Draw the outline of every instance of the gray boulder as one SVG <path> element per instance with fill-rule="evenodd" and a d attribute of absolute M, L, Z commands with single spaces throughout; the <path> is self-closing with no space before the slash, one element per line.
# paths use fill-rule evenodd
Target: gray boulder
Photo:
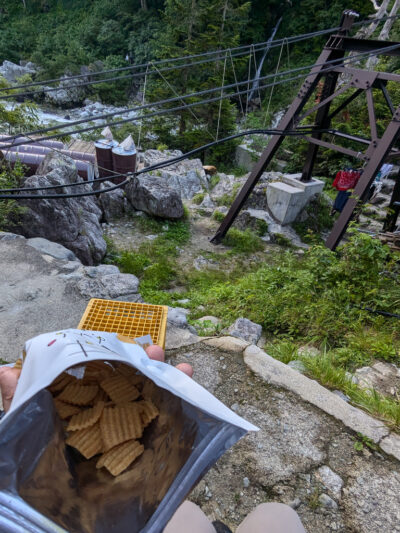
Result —
<path fill-rule="evenodd" d="M 131 274 L 123 274 L 119 272 L 106 273 L 99 268 L 106 265 L 101 265 L 96 269 L 100 269 L 95 275 L 93 271 L 97 267 L 92 267 L 90 273 L 86 272 L 87 276 L 81 276 L 77 277 L 71 274 L 71 280 L 75 289 L 84 297 L 91 298 L 117 299 L 136 302 L 141 301 L 141 297 L 138 292 L 139 286 L 139 281 L 137 277 Z"/>
<path fill-rule="evenodd" d="M 98 200 L 98 206 L 102 209 L 105 220 L 108 222 L 114 219 L 119 218 L 132 212 L 132 208 L 127 199 L 124 191 L 120 188 L 118 188 L 106 193 L 101 194 Z M 113 185 L 113 183 L 107 181 L 100 184 L 100 190 L 107 188 Z"/>
<path fill-rule="evenodd" d="M 211 199 L 209 194 L 206 194 L 201 204 L 200 203 L 200 208 L 206 209 L 210 209 L 214 210 L 216 206 L 214 202 Z"/>
<path fill-rule="evenodd" d="M 101 211 L 92 197 L 81 197 L 56 200 L 52 199 L 40 199 L 40 196 L 49 191 L 38 191 L 38 200 L 22 200 L 21 204 L 26 208 L 22 216 L 22 234 L 27 237 L 41 237 L 60 244 L 73 251 L 76 256 L 85 264 L 90 265 L 100 262 L 106 251 L 106 244 L 103 238 L 100 223 Z M 57 153 L 50 153 L 37 170 L 45 175 L 34 175 L 25 179 L 23 187 L 38 187 L 52 185 L 66 185 L 61 189 L 49 192 L 54 194 L 90 191 L 90 185 L 84 185 L 78 188 L 69 188 L 70 183 L 83 182 L 77 173 L 74 161 L 70 158 Z"/>
<path fill-rule="evenodd" d="M 166 185 L 178 192 L 183 199 L 191 199 L 196 194 L 200 192 L 205 188 L 208 188 L 208 179 L 200 159 L 189 159 L 173 164 L 165 168 L 157 171 L 153 174 L 161 178 Z M 182 155 L 180 150 L 168 151 L 149 150 L 143 153 L 142 159 L 145 167 Z"/>
<path fill-rule="evenodd" d="M 36 70 L 33 63 L 29 63 L 25 66 L 18 65 L 9 61 L 5 60 L 0 68 L 0 75 L 4 77 L 7 81 L 12 82 L 16 82 L 18 78 L 19 78 L 26 74 L 32 75 L 36 75 Z"/>
<path fill-rule="evenodd" d="M 26 243 L 42 253 L 48 255 L 57 259 L 69 261 L 76 261 L 76 257 L 74 253 L 70 250 L 59 244 L 40 237 L 33 238 L 27 239 Z"/>
<path fill-rule="evenodd" d="M 145 168 L 155 164 L 165 161 L 172 158 L 181 156 L 184 154 L 179 150 L 166 150 L 164 151 L 151 149 L 144 152 L 141 157 Z M 172 166 L 171 164 L 170 169 L 176 168 L 176 165 Z"/>
<path fill-rule="evenodd" d="M 136 210 L 143 211 L 153 216 L 170 219 L 180 219 L 184 214 L 184 210 L 182 200 L 179 193 L 165 185 L 160 178 L 149 174 L 142 175 L 133 177 L 126 187 L 125 192 L 128 199 L 132 205 Z"/>
<path fill-rule="evenodd" d="M 215 201 L 219 199 L 223 196 L 232 194 L 233 188 L 235 182 L 235 178 L 233 175 L 229 175 L 222 173 L 218 173 L 219 181 L 215 186 L 210 193 L 212 200 Z"/>
<path fill-rule="evenodd" d="M 259 210 L 264 210 L 268 209 L 267 195 L 266 194 L 267 189 L 266 184 L 261 183 L 256 185 L 253 190 L 251 194 L 247 200 L 244 205 L 245 208 L 251 208 Z"/>
<path fill-rule="evenodd" d="M 44 98 L 46 103 L 64 108 L 71 107 L 75 105 L 81 105 L 85 99 L 86 95 L 85 87 L 80 86 L 85 80 L 85 78 L 74 80 L 65 79 L 61 78 L 58 89 L 57 90 L 44 93 Z"/>
<path fill-rule="evenodd" d="M 238 318 L 232 325 L 228 327 L 226 332 L 230 335 L 234 337 L 240 338 L 244 340 L 253 344 L 257 343 L 261 336 L 262 330 L 262 326 L 253 322 L 248 319 L 244 318 Z"/>

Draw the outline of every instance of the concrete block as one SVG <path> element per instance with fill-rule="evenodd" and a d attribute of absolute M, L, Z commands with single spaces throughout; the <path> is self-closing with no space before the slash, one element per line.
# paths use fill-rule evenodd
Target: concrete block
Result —
<path fill-rule="evenodd" d="M 267 185 L 267 198 L 268 206 L 273 216 L 282 224 L 289 224 L 294 221 L 304 206 L 304 194 L 302 190 L 281 182 L 274 182 Z"/>
<path fill-rule="evenodd" d="M 244 144 L 236 147 L 235 156 L 235 161 L 237 165 L 244 168 L 249 172 L 251 171 L 254 165 L 260 157 L 260 153 L 248 147 L 248 146 Z"/>
<path fill-rule="evenodd" d="M 282 181 L 293 187 L 301 189 L 304 193 L 304 208 L 310 199 L 317 194 L 321 193 L 324 187 L 324 182 L 320 180 L 314 178 L 309 182 L 304 182 L 300 181 L 301 174 L 283 174 Z"/>

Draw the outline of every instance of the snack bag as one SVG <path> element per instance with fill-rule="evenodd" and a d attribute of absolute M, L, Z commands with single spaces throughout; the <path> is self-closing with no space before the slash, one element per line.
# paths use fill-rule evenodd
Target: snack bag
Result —
<path fill-rule="evenodd" d="M 118 334 L 70 329 L 41 335 L 30 340 L 25 345 L 21 374 L 10 409 L 0 424 L 0 528 L 1 532 L 28 531 L 32 532 L 109 533 L 161 532 L 185 497 L 216 460 L 247 432 L 258 429 L 234 413 L 192 379 L 170 365 L 149 359 L 141 346 L 125 341 Z"/>

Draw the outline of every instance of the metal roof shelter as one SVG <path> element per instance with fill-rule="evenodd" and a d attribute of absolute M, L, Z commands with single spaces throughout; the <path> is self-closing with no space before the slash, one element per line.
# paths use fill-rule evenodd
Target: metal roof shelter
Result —
<path fill-rule="evenodd" d="M 339 32 L 329 38 L 318 59 L 277 128 L 282 134 L 271 139 L 249 176 L 211 242 L 216 244 L 220 242 L 234 221 L 266 168 L 271 161 L 285 137 L 285 131 L 297 128 L 301 131 L 300 121 L 316 111 L 313 127 L 314 133 L 303 137 L 309 144 L 301 179 L 304 183 L 310 181 L 319 146 L 346 154 L 363 162 L 364 166 L 362 175 L 335 224 L 326 242 L 326 246 L 334 251 L 345 232 L 357 205 L 366 199 L 370 187 L 383 163 L 387 160 L 400 158 L 400 150 L 394 147 L 400 135 L 400 106 L 395 110 L 386 86 L 388 81 L 400 82 L 400 75 L 382 72 L 369 71 L 347 66 L 345 54 L 349 52 L 365 53 L 374 52 L 385 55 L 400 56 L 400 43 L 374 40 L 365 40 L 349 37 L 348 34 L 358 13 L 347 9 L 342 15 Z M 331 128 L 331 120 L 351 102 L 365 92 L 367 103 L 371 138 L 350 135 Z M 382 91 L 391 118 L 382 136 L 378 138 L 374 104 L 373 88 Z M 385 221 L 385 230 L 394 230 L 400 209 L 400 177 L 399 175 L 390 204 L 392 212 Z M 359 151 L 334 144 L 322 138 L 327 134 L 360 143 Z M 303 109 L 322 79 L 323 85 L 319 102 L 302 114 Z M 346 91 L 353 89 L 353 93 L 331 111 L 332 105 L 337 97 Z M 339 75 L 343 82 L 338 86 Z"/>

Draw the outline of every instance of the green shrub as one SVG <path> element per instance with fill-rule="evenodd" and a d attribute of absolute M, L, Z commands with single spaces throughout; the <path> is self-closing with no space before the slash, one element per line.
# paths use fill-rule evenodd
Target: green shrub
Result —
<path fill-rule="evenodd" d="M 279 244 L 277 245 L 283 246 L 289 248 L 293 248 L 293 245 L 289 238 L 282 234 L 276 233 L 273 235 L 273 239 L 274 243 Z"/>
<path fill-rule="evenodd" d="M 0 200 L 0 230 L 8 230 L 18 227 L 20 217 L 25 209 L 17 201 L 11 200 Z M 0 189 L 7 189 L 19 187 L 21 185 L 21 181 L 24 176 L 24 166 L 17 161 L 13 168 L 11 168 L 5 163 L 0 166 Z"/>
<path fill-rule="evenodd" d="M 205 193 L 203 192 L 201 193 L 197 193 L 197 194 L 193 196 L 192 201 L 194 203 L 197 205 L 201 204 L 204 199 L 205 195 Z"/>
<path fill-rule="evenodd" d="M 220 181 L 220 176 L 217 174 L 213 174 L 215 175 L 211 176 L 209 184 L 211 191 Z"/>
<path fill-rule="evenodd" d="M 226 236 L 223 241 L 224 244 L 231 247 L 234 253 L 254 253 L 263 249 L 264 247 L 263 243 L 259 237 L 259 236 L 247 228 L 245 231 L 238 230 L 237 228 L 231 228 L 228 232 Z"/>
<path fill-rule="evenodd" d="M 124 251 L 120 256 L 117 261 L 118 266 L 123 272 L 133 274 L 137 276 L 141 276 L 144 272 L 145 268 L 149 266 L 151 262 L 148 256 L 142 253 Z"/>
<path fill-rule="evenodd" d="M 311 244 L 315 244 L 322 241 L 321 232 L 331 229 L 333 226 L 334 219 L 330 215 L 331 205 L 324 194 L 320 194 L 311 200 L 306 209 L 306 213 L 307 217 L 305 221 L 301 222 L 294 222 L 293 227 L 304 242 Z"/>
<path fill-rule="evenodd" d="M 226 215 L 227 214 L 222 213 L 221 211 L 215 210 L 212 216 L 216 221 L 221 222 L 223 221 Z"/>
<path fill-rule="evenodd" d="M 256 222 L 256 231 L 257 235 L 262 236 L 269 232 L 268 231 L 269 227 L 267 222 L 261 219 L 257 219 Z"/>

